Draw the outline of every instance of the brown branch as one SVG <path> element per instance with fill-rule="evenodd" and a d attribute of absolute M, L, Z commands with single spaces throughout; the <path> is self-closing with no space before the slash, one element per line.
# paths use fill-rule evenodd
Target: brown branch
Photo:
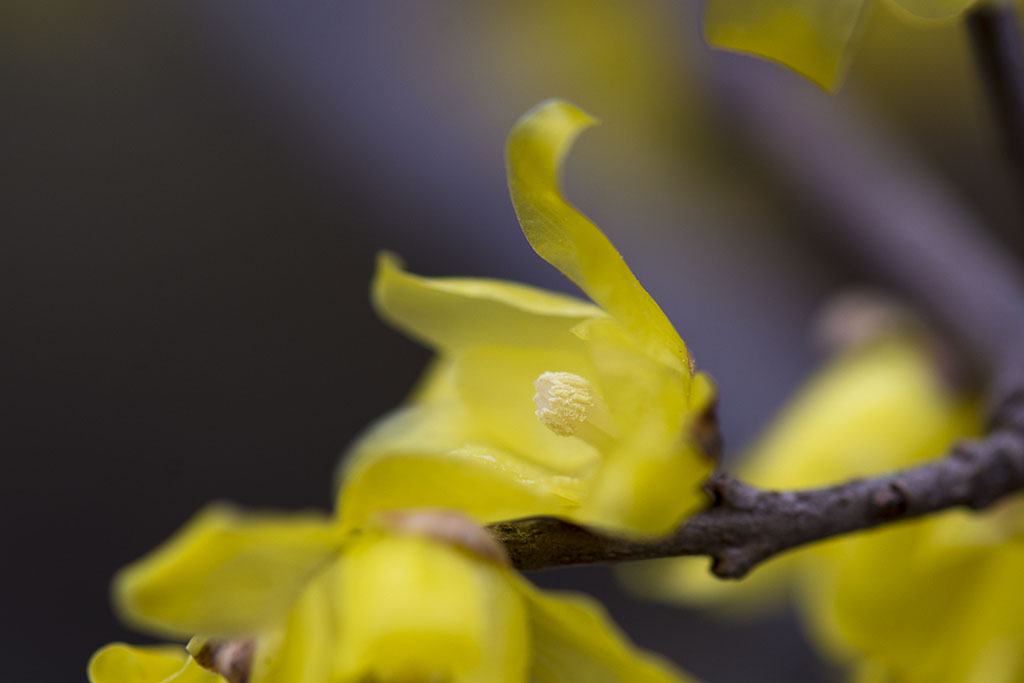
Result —
<path fill-rule="evenodd" d="M 674 533 L 659 540 L 639 542 L 601 535 L 558 520 L 543 518 L 493 524 L 491 531 L 504 544 L 515 567 L 525 570 L 580 564 L 707 554 L 713 559 L 712 571 L 721 578 L 740 578 L 759 563 L 783 551 L 818 540 L 959 506 L 982 510 L 1007 495 L 1024 488 L 1024 421 L 997 429 L 985 439 L 959 445 L 948 456 L 909 470 L 824 488 L 799 491 L 771 491 L 754 488 L 724 473 L 710 479 L 707 488 L 714 501 L 710 508 L 690 518 Z"/>

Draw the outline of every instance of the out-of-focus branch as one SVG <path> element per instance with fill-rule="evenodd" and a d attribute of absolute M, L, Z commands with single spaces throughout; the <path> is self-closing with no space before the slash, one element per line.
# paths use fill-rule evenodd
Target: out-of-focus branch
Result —
<path fill-rule="evenodd" d="M 766 78 L 763 66 L 736 61 L 716 80 L 724 108 L 747 138 L 751 155 L 765 159 L 784 189 L 817 218 L 808 225 L 869 280 L 900 292 L 975 355 L 990 378 L 991 407 L 994 411 L 1024 387 L 1024 275 L 1009 249 L 993 241 L 985 228 L 957 197 L 957 193 L 917 160 L 898 140 L 886 135 L 883 125 L 852 109 L 851 103 L 808 95 L 790 80 Z"/>
<path fill-rule="evenodd" d="M 826 116 L 806 99 L 784 89 L 783 84 L 742 68 L 720 79 L 720 93 L 748 135 L 752 154 L 758 153 L 774 166 L 787 188 L 819 214 L 819 232 L 870 278 L 905 293 L 978 357 L 989 373 L 991 428 L 987 437 L 957 446 L 947 456 L 904 471 L 813 490 L 783 492 L 759 490 L 722 474 L 708 482 L 713 503 L 666 538 L 646 543 L 608 537 L 553 519 L 530 519 L 492 525 L 492 532 L 504 543 L 515 566 L 524 569 L 688 555 L 712 556 L 715 575 L 738 578 L 762 561 L 784 550 L 815 541 L 959 506 L 981 509 L 1024 487 L 1024 277 L 1006 250 L 991 242 L 966 210 L 893 142 L 881 140 L 867 127 L 832 110 Z"/>
<path fill-rule="evenodd" d="M 980 74 L 1001 127 L 1006 146 L 1022 182 L 1024 182 L 1024 45 L 1018 13 L 1013 2 L 980 3 L 967 13 L 966 23 Z"/>

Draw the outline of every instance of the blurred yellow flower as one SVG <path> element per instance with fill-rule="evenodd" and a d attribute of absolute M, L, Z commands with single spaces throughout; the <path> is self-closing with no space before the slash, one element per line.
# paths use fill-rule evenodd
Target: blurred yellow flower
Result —
<path fill-rule="evenodd" d="M 842 74 L 848 49 L 870 10 L 870 0 L 708 0 L 705 6 L 704 28 L 707 41 L 714 46 L 751 53 L 780 62 L 828 89 L 834 87 Z M 925 19 L 942 19 L 956 16 L 977 0 L 888 0 L 894 5 L 913 17 Z"/>
<path fill-rule="evenodd" d="M 724 583 L 708 576 L 706 561 L 678 559 L 648 563 L 623 574 L 630 585 L 644 594 L 686 604 L 702 604 L 741 614 L 778 602 L 788 592 L 794 592 L 810 634 L 827 652 L 856 671 L 859 680 L 934 683 L 973 681 L 1016 681 L 1024 674 L 1024 595 L 1016 588 L 1024 568 L 1024 504 L 1019 498 L 983 514 L 955 510 L 818 544 L 772 560 L 739 583 Z M 900 336 L 877 340 L 840 357 L 809 382 L 755 446 L 740 470 L 745 481 L 768 488 L 809 488 L 906 467 L 944 452 L 955 439 L 979 434 L 981 423 L 978 405 L 955 394 L 944 384 L 926 347 L 914 338 Z"/>
<path fill-rule="evenodd" d="M 102 648 L 94 654 L 89 663 L 87 671 L 90 683 L 224 683 L 221 677 L 200 667 L 181 646 L 131 646 L 120 643 L 113 643 Z"/>
<path fill-rule="evenodd" d="M 596 304 L 514 283 L 468 278 L 421 278 L 405 272 L 394 256 L 382 255 L 373 285 L 373 301 L 384 319 L 437 350 L 439 355 L 410 404 L 382 420 L 356 444 L 346 461 L 338 507 L 345 527 L 360 527 L 375 510 L 435 505 L 461 509 L 483 522 L 547 514 L 623 533 L 664 534 L 705 502 L 700 486 L 713 467 L 713 458 L 702 452 L 692 433 L 697 421 L 710 410 L 714 392 L 707 375 L 696 373 L 685 345 L 659 307 L 643 288 L 606 236 L 562 198 L 557 181 L 561 162 L 578 134 L 595 121 L 564 101 L 547 101 L 525 115 L 514 126 L 505 146 L 510 192 L 522 229 L 534 250 L 581 288 Z"/>
<path fill-rule="evenodd" d="M 826 549 L 817 572 L 807 573 L 800 592 L 802 614 L 817 642 L 833 657 L 852 666 L 861 681 L 904 681 L 911 683 L 1012 682 L 1024 679 L 1024 597 L 1018 587 L 1024 571 L 1024 505 L 1018 496 L 983 514 L 955 511 L 855 537 Z"/>
<path fill-rule="evenodd" d="M 574 595 L 545 595 L 503 564 L 500 546 L 479 527 L 460 514 L 435 511 L 408 513 L 404 525 L 383 524 L 346 537 L 327 515 L 247 515 L 216 506 L 201 513 L 165 545 L 120 573 L 115 582 L 115 600 L 127 620 L 168 637 L 204 634 L 189 646 L 195 655 L 209 639 L 256 639 L 248 683 L 354 683 L 370 680 L 392 683 L 444 680 L 453 683 L 671 682 L 689 680 L 658 658 L 634 651 L 591 599 Z M 211 683 L 219 679 L 189 663 L 190 677 L 160 678 L 181 668 L 182 658 L 116 645 L 101 649 L 90 668 L 93 683 L 155 683 L 166 680 L 184 683 Z"/>

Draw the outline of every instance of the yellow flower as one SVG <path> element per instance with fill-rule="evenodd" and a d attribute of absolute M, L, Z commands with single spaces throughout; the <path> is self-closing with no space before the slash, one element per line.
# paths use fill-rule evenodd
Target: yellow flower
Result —
<path fill-rule="evenodd" d="M 777 61 L 808 77 L 823 87 L 832 89 L 843 72 L 847 52 L 869 11 L 870 0 L 708 0 L 705 7 L 704 30 L 708 42 L 714 46 L 751 53 Z M 927 19 L 941 19 L 956 16 L 977 0 L 890 0 L 911 16 Z"/>
<path fill-rule="evenodd" d="M 417 277 L 404 271 L 394 256 L 382 255 L 373 285 L 373 301 L 384 319 L 437 350 L 439 356 L 409 404 L 384 419 L 359 441 L 348 456 L 338 506 L 345 527 L 360 527 L 375 510 L 434 505 L 458 508 L 485 522 L 549 514 L 623 533 L 664 534 L 705 502 L 700 486 L 714 465 L 692 438 L 695 421 L 707 413 L 714 398 L 710 379 L 695 371 L 685 345 L 655 301 L 644 290 L 606 236 L 562 198 L 557 181 L 561 162 L 578 134 L 595 121 L 568 102 L 547 101 L 525 115 L 512 129 L 505 147 L 510 191 L 524 234 L 535 251 L 584 291 L 595 304 L 519 284 L 485 279 Z"/>
<path fill-rule="evenodd" d="M 135 647 L 120 643 L 115 643 L 106 646 L 95 653 L 88 664 L 88 676 L 90 683 L 224 683 L 221 677 L 200 667 L 181 646 L 159 646 Z"/>
<path fill-rule="evenodd" d="M 1024 505 L 1019 497 L 983 514 L 955 511 L 849 539 L 828 549 L 816 572 L 808 572 L 800 594 L 803 616 L 816 640 L 830 655 L 855 667 L 861 681 L 904 681 L 908 683 L 959 683 L 964 681 L 1007 682 L 1024 679 L 1024 599 L 1018 586 L 1024 571 Z"/>
<path fill-rule="evenodd" d="M 818 544 L 773 560 L 736 585 L 709 578 L 706 561 L 679 559 L 647 564 L 626 577 L 631 585 L 649 595 L 687 604 L 699 603 L 741 613 L 775 602 L 789 590 L 795 592 L 804 621 L 816 643 L 838 660 L 854 667 L 862 681 L 950 682 L 1019 680 L 1024 673 L 1024 596 L 1017 588 L 1024 569 L 1024 502 L 1019 499 L 982 514 L 956 510 Z M 943 383 L 925 346 L 913 338 L 895 337 L 873 342 L 833 361 L 803 389 L 753 449 L 741 470 L 745 479 L 762 487 L 787 489 L 815 487 L 907 467 L 946 451 L 955 439 L 979 434 L 981 423 L 977 403 L 958 396 Z"/>
<path fill-rule="evenodd" d="M 577 595 L 544 595 L 501 562 L 501 546 L 464 516 L 434 510 L 392 516 L 388 523 L 344 536 L 335 521 L 319 515 L 245 515 L 221 506 L 203 511 L 168 543 L 120 573 L 115 582 L 115 600 L 126 619 L 163 636 L 180 637 L 201 633 L 189 648 L 195 653 L 207 639 L 256 639 L 248 683 L 409 683 L 444 680 L 453 683 L 638 682 L 665 683 L 687 680 L 660 659 L 634 651 L 591 600 Z M 94 683 L 155 683 L 166 679 L 132 675 L 126 665 L 92 674 Z M 109 647 L 98 654 L 93 662 L 110 659 Z M 144 653 L 129 651 L 119 656 L 144 658 Z"/>

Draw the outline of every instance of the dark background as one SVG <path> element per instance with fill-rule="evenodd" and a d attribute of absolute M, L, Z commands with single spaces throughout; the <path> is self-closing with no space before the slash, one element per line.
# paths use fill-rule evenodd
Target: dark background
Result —
<path fill-rule="evenodd" d="M 361 429 L 401 400 L 429 355 L 375 319 L 366 294 L 377 250 L 397 250 L 416 273 L 503 276 L 568 291 L 568 285 L 528 250 L 507 199 L 501 153 L 505 131 L 520 114 L 546 96 L 569 97 L 605 121 L 581 141 L 567 169 L 568 194 L 607 231 L 721 388 L 724 432 L 733 453 L 755 434 L 817 360 L 806 332 L 815 310 L 834 289 L 857 280 L 841 259 L 805 237 L 800 224 L 828 219 L 743 140 L 743 122 L 758 113 L 723 95 L 756 81 L 793 106 L 848 120 L 916 159 L 930 180 L 997 230 L 1013 228 L 1021 217 L 959 26 L 922 30 L 876 10 L 842 93 L 832 98 L 792 74 L 755 60 L 707 51 L 700 42 L 696 8 L 686 3 L 516 3 L 206 2 L 156 3 L 56 1 L 11 3 L 0 11 L 0 132 L 4 165 L 0 193 L 0 417 L 3 604 L 0 638 L 6 681 L 82 681 L 89 653 L 110 640 L 148 641 L 117 624 L 106 594 L 113 571 L 151 549 L 207 501 L 224 499 L 263 509 L 330 508 L 330 479 L 339 455 Z M 586 588 L 602 597 L 627 633 L 709 681 L 833 680 L 835 672 L 812 656 L 791 616 L 745 625 L 720 623 L 684 610 L 637 602 L 618 588 L 605 568 L 537 574 L 545 585 Z"/>

